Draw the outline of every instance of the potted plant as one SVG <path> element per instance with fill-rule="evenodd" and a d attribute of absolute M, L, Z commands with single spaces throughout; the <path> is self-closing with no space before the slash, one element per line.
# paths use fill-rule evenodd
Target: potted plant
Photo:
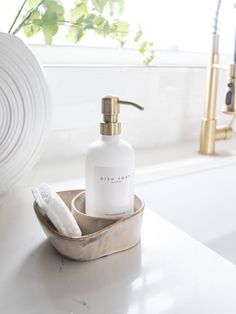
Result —
<path fill-rule="evenodd" d="M 42 31 L 44 37 L 45 43 L 49 45 L 52 44 L 54 36 L 58 33 L 59 29 L 63 26 L 67 28 L 66 38 L 78 44 L 85 35 L 89 32 L 93 32 L 99 36 L 108 37 L 118 42 L 121 47 L 125 46 L 127 41 L 130 36 L 130 23 L 119 18 L 124 10 L 125 0 L 78 0 L 71 9 L 65 10 L 63 3 L 59 0 L 24 0 L 9 30 L 9 33 L 15 35 L 22 29 L 24 33 L 27 37 L 31 37 Z M 135 43 L 139 52 L 143 57 L 144 64 L 148 64 L 153 60 L 155 55 L 154 51 L 153 42 L 148 41 L 143 39 L 143 32 L 140 26 L 132 39 Z"/>

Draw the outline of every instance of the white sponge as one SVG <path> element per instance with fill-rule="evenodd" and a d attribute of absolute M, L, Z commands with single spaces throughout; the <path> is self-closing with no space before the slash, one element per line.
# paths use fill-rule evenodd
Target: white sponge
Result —
<path fill-rule="evenodd" d="M 82 234 L 80 229 L 74 217 L 69 209 L 63 201 L 56 192 L 52 190 L 52 189 L 47 183 L 43 183 L 38 186 L 31 189 L 36 202 L 40 208 L 43 215 L 46 215 L 59 232 L 64 235 L 70 237 L 80 237 Z"/>

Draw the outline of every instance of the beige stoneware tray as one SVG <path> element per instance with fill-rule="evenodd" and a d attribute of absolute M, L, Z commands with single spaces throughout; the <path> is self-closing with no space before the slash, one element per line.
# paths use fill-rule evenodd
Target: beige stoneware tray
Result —
<path fill-rule="evenodd" d="M 141 229 L 144 206 L 144 202 L 139 197 L 135 195 L 134 213 L 120 217 L 106 218 L 88 216 L 84 214 L 84 190 L 71 190 L 58 192 L 59 195 L 70 209 L 72 208 L 72 212 L 81 229 L 83 235 L 78 238 L 71 238 L 60 234 L 55 228 L 46 216 L 42 215 L 37 204 L 34 202 L 33 206 L 37 217 L 48 239 L 55 249 L 63 255 L 71 259 L 82 261 L 86 261 L 95 259 L 118 252 L 128 249 L 136 245 L 140 241 L 141 235 Z"/>

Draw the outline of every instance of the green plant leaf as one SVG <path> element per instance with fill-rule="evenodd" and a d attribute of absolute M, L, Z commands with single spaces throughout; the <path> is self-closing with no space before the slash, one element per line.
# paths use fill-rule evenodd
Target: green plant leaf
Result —
<path fill-rule="evenodd" d="M 30 15 L 29 20 L 35 20 L 39 19 L 41 15 L 39 11 L 38 10 L 34 12 Z"/>
<path fill-rule="evenodd" d="M 98 13 L 103 13 L 104 8 L 108 2 L 110 0 L 92 0 L 92 4 L 94 5 L 96 11 L 100 12 Z"/>
<path fill-rule="evenodd" d="M 29 8 L 34 8 L 42 1 L 40 0 L 29 0 L 27 1 L 28 3 Z"/>
<path fill-rule="evenodd" d="M 125 0 L 116 0 L 116 1 L 118 4 L 120 14 L 124 12 L 125 4 Z"/>
<path fill-rule="evenodd" d="M 94 20 L 94 30 L 100 35 L 101 35 L 105 36 L 110 34 L 111 30 L 110 24 L 109 23 L 107 19 L 100 15 L 98 17 L 97 15 L 95 19 Z"/>
<path fill-rule="evenodd" d="M 93 29 L 94 27 L 94 22 L 96 19 L 96 15 L 94 14 L 89 14 L 85 20 L 84 21 L 84 29 Z"/>
<path fill-rule="evenodd" d="M 87 6 L 85 3 L 80 3 L 78 4 L 69 12 L 71 20 L 74 21 L 81 17 L 82 16 L 86 16 L 88 15 L 88 11 Z"/>
<path fill-rule="evenodd" d="M 69 40 L 73 40 L 71 41 L 75 42 L 75 34 L 76 28 L 74 27 L 69 27 L 69 29 L 66 35 L 66 38 Z"/>
<path fill-rule="evenodd" d="M 75 5 L 77 5 L 81 3 L 87 4 L 88 2 L 89 1 L 90 3 L 91 0 L 77 0 L 76 2 L 75 0 Z"/>
<path fill-rule="evenodd" d="M 112 16 L 114 14 L 116 6 L 117 8 L 118 6 L 118 12 L 119 14 L 123 13 L 124 10 L 125 0 L 109 0 L 110 15 Z"/>
<path fill-rule="evenodd" d="M 69 27 L 68 31 L 66 35 L 66 37 L 67 39 L 72 41 L 75 42 L 76 42 L 76 37 L 75 39 L 76 35 L 76 32 L 77 28 L 75 27 Z"/>
<path fill-rule="evenodd" d="M 147 51 L 151 49 L 153 49 L 153 42 L 147 41 L 143 41 L 145 42 L 142 42 L 139 48 L 139 52 L 143 54 Z"/>
<path fill-rule="evenodd" d="M 121 45 L 123 45 L 127 36 L 129 35 L 129 23 L 125 21 L 116 20 L 111 26 L 111 32 L 110 34 L 112 38 L 120 42 Z"/>
<path fill-rule="evenodd" d="M 27 24 L 29 25 L 25 25 L 23 28 L 24 33 L 27 37 L 31 37 L 37 33 L 38 31 L 39 33 L 40 27 L 39 25 L 31 24 Z"/>
<path fill-rule="evenodd" d="M 147 41 L 143 41 L 145 42 L 142 42 L 138 50 L 144 56 L 143 63 L 147 65 L 151 63 L 151 62 L 155 57 L 155 53 L 154 46 L 153 42 Z"/>
<path fill-rule="evenodd" d="M 119 20 L 115 21 L 112 25 L 112 31 L 119 33 L 125 36 L 127 36 L 129 33 L 129 23 L 125 21 L 122 21 Z"/>
<path fill-rule="evenodd" d="M 57 14 L 54 12 L 47 10 L 42 17 L 42 26 L 44 30 L 45 31 L 52 36 L 53 36 L 57 33 L 58 29 L 57 20 L 58 22 Z"/>
<path fill-rule="evenodd" d="M 58 18 L 56 13 L 49 10 L 48 10 L 43 14 L 42 19 L 42 28 L 46 44 L 51 44 L 52 42 L 53 37 L 55 36 L 58 30 Z"/>
<path fill-rule="evenodd" d="M 66 38 L 69 40 L 71 40 L 75 42 L 76 44 L 77 40 L 77 30 L 78 28 L 83 29 L 83 23 L 85 19 L 84 16 L 81 16 L 81 17 L 76 20 L 77 21 L 71 22 L 74 23 L 70 26 L 69 27 L 68 31 L 66 35 Z"/>
<path fill-rule="evenodd" d="M 76 34 L 76 42 L 79 42 L 84 35 L 85 33 L 86 32 L 82 29 L 77 29 Z"/>
<path fill-rule="evenodd" d="M 102 27 L 103 33 L 103 35 L 107 35 L 110 34 L 111 30 L 111 29 L 110 25 L 108 21 L 105 21 Z"/>
<path fill-rule="evenodd" d="M 99 28 L 103 28 L 104 25 L 107 21 L 104 17 L 99 15 L 100 16 L 96 16 L 94 20 L 93 19 L 94 25 L 95 27 Z"/>
<path fill-rule="evenodd" d="M 144 64 L 148 65 L 152 62 L 155 57 L 155 54 L 152 54 L 148 57 L 144 58 L 143 63 L 144 61 Z"/>
<path fill-rule="evenodd" d="M 74 27 L 70 27 L 69 31 L 68 32 L 66 37 L 71 40 L 72 40 L 76 43 L 80 41 L 83 36 L 84 36 L 86 32 L 83 28 L 79 27 L 78 28 Z"/>
<path fill-rule="evenodd" d="M 40 27 L 42 26 L 42 20 L 40 19 L 36 19 L 32 21 L 32 24 Z"/>
<path fill-rule="evenodd" d="M 139 52 L 142 54 L 144 54 L 147 46 L 147 42 L 142 42 L 139 48 Z"/>
<path fill-rule="evenodd" d="M 109 0 L 109 3 L 110 15 L 113 16 L 115 9 L 114 1 L 113 0 Z"/>
<path fill-rule="evenodd" d="M 58 18 L 59 19 L 63 19 L 64 17 L 64 8 L 62 4 L 59 0 L 45 0 L 43 3 L 43 5 L 46 10 L 46 11 L 50 11 L 56 14 Z"/>
<path fill-rule="evenodd" d="M 44 37 L 45 41 L 45 42 L 47 45 L 51 45 L 52 44 L 53 36 L 52 36 L 46 31 L 45 30 L 43 26 L 42 28 Z"/>
<path fill-rule="evenodd" d="M 134 38 L 134 42 L 139 42 L 143 34 L 143 31 L 141 27 L 139 26 L 138 30 Z"/>

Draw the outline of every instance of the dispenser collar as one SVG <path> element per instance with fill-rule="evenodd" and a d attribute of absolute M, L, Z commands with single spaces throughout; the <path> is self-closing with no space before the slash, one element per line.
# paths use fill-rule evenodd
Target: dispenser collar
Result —
<path fill-rule="evenodd" d="M 122 100 L 115 96 L 106 96 L 102 98 L 102 105 L 103 123 L 100 124 L 100 133 L 103 135 L 117 135 L 121 133 L 121 125 L 118 121 L 118 115 L 120 112 L 120 104 L 129 105 L 130 105 L 140 110 L 144 110 L 144 107 L 141 106 L 133 102 Z"/>

